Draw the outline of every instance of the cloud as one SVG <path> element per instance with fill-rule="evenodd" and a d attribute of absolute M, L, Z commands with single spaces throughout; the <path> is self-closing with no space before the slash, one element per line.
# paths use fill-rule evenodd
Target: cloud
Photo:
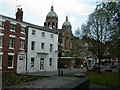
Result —
<path fill-rule="evenodd" d="M 54 11 L 57 13 L 59 22 L 58 25 L 59 28 L 61 28 L 63 23 L 66 19 L 66 16 L 70 17 L 69 18 L 69 20 L 72 25 L 74 31 L 77 27 L 79 28 L 82 23 L 85 22 L 87 16 L 91 13 L 92 13 L 95 7 L 97 0 L 0 0 L 0 7 L 2 4 L 2 8 L 4 9 L 0 9 L 1 12 L 0 13 L 4 14 L 11 17 L 15 17 L 15 6 L 17 5 L 21 5 L 22 9 L 23 7 L 24 15 L 24 21 L 42 26 L 43 26 L 45 20 L 47 15 L 51 9 L 52 3 L 54 7 Z"/>

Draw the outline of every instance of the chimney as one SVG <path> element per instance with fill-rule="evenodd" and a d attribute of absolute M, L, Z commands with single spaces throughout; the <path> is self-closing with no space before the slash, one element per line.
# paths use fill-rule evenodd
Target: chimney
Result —
<path fill-rule="evenodd" d="M 22 21 L 23 19 L 23 13 L 22 8 L 18 8 L 16 14 L 16 19 Z"/>

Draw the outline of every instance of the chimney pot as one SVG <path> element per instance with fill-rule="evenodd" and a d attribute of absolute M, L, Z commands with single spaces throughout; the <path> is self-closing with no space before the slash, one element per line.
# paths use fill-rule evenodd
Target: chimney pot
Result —
<path fill-rule="evenodd" d="M 16 19 L 22 21 L 23 19 L 23 13 L 22 8 L 18 8 L 16 14 Z"/>

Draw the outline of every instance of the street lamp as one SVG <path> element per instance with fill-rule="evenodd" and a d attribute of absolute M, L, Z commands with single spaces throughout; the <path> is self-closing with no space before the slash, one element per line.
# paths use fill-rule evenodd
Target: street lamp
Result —
<path fill-rule="evenodd" d="M 58 55 L 59 59 L 58 66 L 59 64 L 58 69 L 58 76 L 60 76 L 60 66 L 61 54 L 61 50 L 60 48 Z"/>
<path fill-rule="evenodd" d="M 58 46 L 58 55 L 59 59 L 58 66 L 58 75 L 59 77 L 61 73 L 59 72 L 61 72 L 60 69 L 60 62 L 62 54 L 62 48 L 63 44 L 61 43 L 59 43 Z"/>

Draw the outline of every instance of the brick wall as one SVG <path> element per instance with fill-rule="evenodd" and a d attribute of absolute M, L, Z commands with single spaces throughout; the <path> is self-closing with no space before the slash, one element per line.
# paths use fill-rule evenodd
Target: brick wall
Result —
<path fill-rule="evenodd" d="M 5 28 L 2 33 L 4 33 L 3 40 L 3 46 L 2 53 L 3 51 L 2 64 L 2 71 L 5 72 L 16 72 L 17 66 L 17 55 L 20 49 L 20 37 L 22 37 L 26 38 L 28 36 L 26 34 L 22 34 L 20 33 L 21 27 L 21 25 L 17 23 L 15 26 L 15 32 L 10 31 L 10 26 L 12 22 L 11 22 L 7 20 L 6 20 L 4 24 L 5 24 Z M 8 53 L 15 53 L 14 58 L 13 67 L 15 68 L 11 69 L 8 69 Z M 14 35 L 15 36 L 14 41 L 14 49 L 9 49 L 9 35 Z M 26 50 L 26 45 L 27 41 L 25 39 L 25 45 L 24 43 L 25 47 L 24 45 L 25 48 L 25 52 Z M 26 29 L 27 31 L 27 28 Z"/>

